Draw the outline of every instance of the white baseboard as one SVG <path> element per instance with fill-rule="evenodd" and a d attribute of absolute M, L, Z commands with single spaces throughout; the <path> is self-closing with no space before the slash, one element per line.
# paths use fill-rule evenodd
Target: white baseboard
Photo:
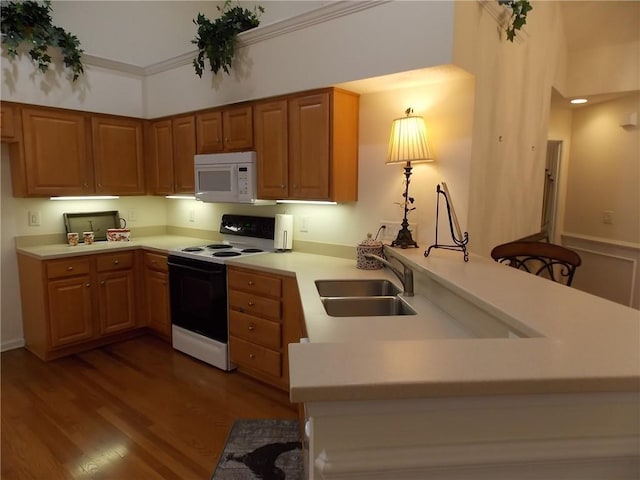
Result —
<path fill-rule="evenodd" d="M 15 339 L 4 341 L 0 344 L 0 352 L 3 352 L 23 347 L 25 346 L 25 342 L 23 338 L 17 338 L 19 339 Z"/>

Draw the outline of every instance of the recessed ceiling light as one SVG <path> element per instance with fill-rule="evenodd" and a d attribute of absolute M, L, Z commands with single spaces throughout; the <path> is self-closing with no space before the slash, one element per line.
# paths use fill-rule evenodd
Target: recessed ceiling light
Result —
<path fill-rule="evenodd" d="M 584 98 L 575 98 L 577 99 L 573 99 L 569 102 L 572 104 L 583 104 L 588 102 L 588 100 Z"/>

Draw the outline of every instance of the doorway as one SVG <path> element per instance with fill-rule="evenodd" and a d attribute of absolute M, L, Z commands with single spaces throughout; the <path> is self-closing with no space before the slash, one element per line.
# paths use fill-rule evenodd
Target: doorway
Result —
<path fill-rule="evenodd" d="M 547 145 L 543 196 L 541 227 L 541 231 L 546 237 L 547 241 L 555 243 L 555 234 L 557 211 L 559 178 L 561 157 L 562 153 L 562 141 L 556 140 L 548 140 Z"/>

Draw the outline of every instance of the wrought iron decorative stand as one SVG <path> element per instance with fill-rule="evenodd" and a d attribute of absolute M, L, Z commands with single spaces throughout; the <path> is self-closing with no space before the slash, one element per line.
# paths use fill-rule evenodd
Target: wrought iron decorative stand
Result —
<path fill-rule="evenodd" d="M 468 263 L 469 255 L 467 249 L 468 239 L 469 241 L 468 232 L 464 232 L 461 239 L 457 238 L 454 229 L 452 218 L 452 214 L 449 199 L 446 192 L 442 190 L 439 183 L 436 188 L 437 193 L 436 220 L 435 233 L 435 243 L 430 246 L 424 253 L 424 256 L 427 257 L 433 248 L 439 248 L 458 251 L 462 251 L 464 256 L 464 261 Z M 453 244 L 446 245 L 438 243 L 439 206 L 440 206 L 440 194 L 444 197 L 446 203 L 449 225 Z"/>

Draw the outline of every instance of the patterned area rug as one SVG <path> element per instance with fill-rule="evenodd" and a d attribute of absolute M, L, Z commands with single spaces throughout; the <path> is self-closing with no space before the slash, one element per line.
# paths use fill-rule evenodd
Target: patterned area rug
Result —
<path fill-rule="evenodd" d="M 270 480 L 303 480 L 304 474 L 300 437 L 299 424 L 297 420 L 262 419 L 250 420 L 243 419 L 235 421 L 229 434 L 226 444 L 211 480 L 251 480 L 255 479 Z"/>

